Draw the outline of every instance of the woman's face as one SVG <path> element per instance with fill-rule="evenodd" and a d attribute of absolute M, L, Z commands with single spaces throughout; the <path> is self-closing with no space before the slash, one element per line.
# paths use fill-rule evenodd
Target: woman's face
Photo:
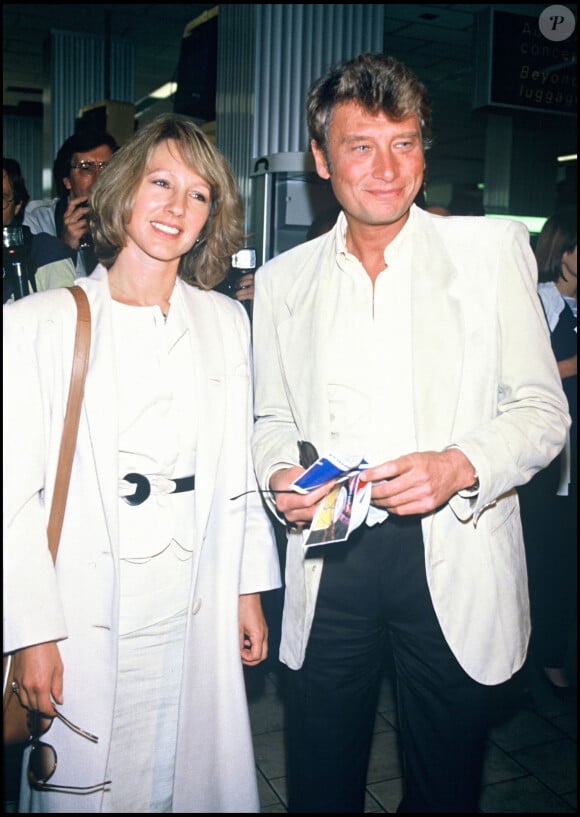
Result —
<path fill-rule="evenodd" d="M 177 143 L 173 140 L 167 140 L 156 147 L 137 190 L 130 220 L 126 226 L 127 238 L 123 252 L 127 251 L 141 258 L 146 257 L 165 263 L 178 263 L 180 258 L 191 249 L 209 217 L 211 201 L 211 186 L 182 159 Z"/>
<path fill-rule="evenodd" d="M 575 246 L 573 251 L 564 253 L 562 257 L 561 278 L 557 283 L 562 285 L 558 287 L 562 292 L 563 287 L 566 294 L 572 297 L 576 297 L 577 293 L 577 246 Z"/>
<path fill-rule="evenodd" d="M 3 226 L 10 226 L 13 224 L 15 217 L 22 207 L 22 203 L 16 203 L 14 199 L 14 194 L 12 186 L 6 170 L 3 169 Z"/>

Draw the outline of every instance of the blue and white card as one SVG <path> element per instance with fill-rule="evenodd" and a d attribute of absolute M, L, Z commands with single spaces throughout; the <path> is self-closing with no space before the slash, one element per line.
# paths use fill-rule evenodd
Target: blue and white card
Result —
<path fill-rule="evenodd" d="M 349 475 L 362 471 L 368 464 L 364 458 L 359 456 L 339 457 L 330 453 L 326 456 L 320 457 L 296 480 L 289 486 L 292 490 L 305 494 L 331 480 L 343 478 Z"/>

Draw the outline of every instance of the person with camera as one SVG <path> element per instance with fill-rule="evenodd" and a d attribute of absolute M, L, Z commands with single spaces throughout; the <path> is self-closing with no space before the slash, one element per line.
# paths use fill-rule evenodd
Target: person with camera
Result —
<path fill-rule="evenodd" d="M 246 310 L 251 321 L 252 315 L 254 292 L 254 279 L 256 263 L 256 251 L 252 248 L 244 248 L 233 254 L 227 276 L 215 289 L 241 302 Z"/>
<path fill-rule="evenodd" d="M 55 236 L 45 233 L 33 234 L 22 222 L 29 196 L 19 162 L 13 158 L 3 157 L 3 304 L 34 292 L 60 286 L 68 286 L 73 282 L 75 275 L 74 261 L 75 253 L 69 246 Z"/>
<path fill-rule="evenodd" d="M 107 132 L 85 126 L 66 140 L 58 151 L 53 167 L 53 177 L 57 196 L 50 202 L 39 200 L 31 201 L 25 212 L 24 223 L 35 233 L 45 232 L 58 237 L 75 252 L 77 276 L 86 276 L 92 272 L 97 262 L 93 250 L 88 221 L 89 210 L 88 195 L 99 174 L 107 164 L 118 147 L 115 139 Z"/>

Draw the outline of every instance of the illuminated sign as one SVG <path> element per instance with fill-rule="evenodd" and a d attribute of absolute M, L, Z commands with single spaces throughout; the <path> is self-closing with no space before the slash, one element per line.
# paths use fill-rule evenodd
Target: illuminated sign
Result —
<path fill-rule="evenodd" d="M 548 6 L 537 18 L 489 8 L 479 14 L 476 19 L 474 109 L 516 109 L 576 116 L 577 112 L 576 32 L 574 15 L 566 6 Z M 551 9 L 565 13 L 551 13 Z"/>

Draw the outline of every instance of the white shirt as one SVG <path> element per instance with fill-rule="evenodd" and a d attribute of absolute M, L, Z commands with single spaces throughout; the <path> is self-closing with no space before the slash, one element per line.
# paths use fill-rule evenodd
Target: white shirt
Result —
<path fill-rule="evenodd" d="M 411 335 L 411 264 L 413 219 L 412 211 L 409 219 L 397 237 L 384 249 L 385 268 L 378 276 L 374 284 L 358 259 L 347 251 L 345 242 L 346 218 L 341 214 L 338 227 L 336 267 L 330 304 L 332 311 L 330 322 L 331 355 L 328 368 L 329 400 L 331 418 L 332 452 L 341 455 L 361 455 L 373 466 L 416 450 L 413 404 Z M 379 521 L 376 515 L 386 518 L 386 513 L 371 507 L 368 522 Z"/>
<path fill-rule="evenodd" d="M 538 293 L 541 299 L 548 324 L 550 333 L 553 332 L 557 324 L 561 313 L 565 307 L 565 302 L 563 297 L 553 281 L 540 283 L 538 286 Z"/>
<path fill-rule="evenodd" d="M 129 306 L 113 301 L 113 322 L 116 357 L 116 376 L 119 399 L 119 507 L 121 578 L 120 633 L 130 632 L 173 615 L 185 607 L 191 579 L 191 558 L 194 547 L 194 496 L 192 492 L 172 494 L 163 488 L 167 479 L 191 476 L 195 473 L 197 428 L 195 393 L 195 369 L 184 308 L 174 291 L 167 321 L 158 306 L 146 307 Z M 132 471 L 150 477 L 153 488 L 150 497 L 141 505 L 131 506 L 122 499 L 126 486 L 123 477 Z"/>

